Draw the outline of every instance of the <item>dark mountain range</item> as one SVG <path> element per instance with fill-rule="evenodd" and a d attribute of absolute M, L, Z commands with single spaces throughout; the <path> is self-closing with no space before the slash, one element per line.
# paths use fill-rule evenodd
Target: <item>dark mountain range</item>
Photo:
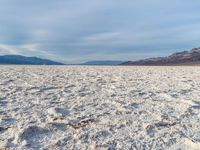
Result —
<path fill-rule="evenodd" d="M 0 64 L 13 64 L 28 65 L 64 65 L 61 63 L 57 62 L 46 59 L 43 59 L 35 57 L 27 57 L 19 55 L 3 55 L 5 56 L 0 56 Z"/>
<path fill-rule="evenodd" d="M 82 64 L 83 65 L 118 65 L 124 62 L 122 61 L 112 61 L 108 60 L 106 61 L 89 61 Z"/>
<path fill-rule="evenodd" d="M 121 64 L 122 65 L 199 65 L 200 63 L 200 48 L 195 48 L 189 51 L 186 51 L 175 53 L 169 56 L 165 57 L 158 57 L 146 59 L 144 59 L 136 61 L 128 61 Z"/>

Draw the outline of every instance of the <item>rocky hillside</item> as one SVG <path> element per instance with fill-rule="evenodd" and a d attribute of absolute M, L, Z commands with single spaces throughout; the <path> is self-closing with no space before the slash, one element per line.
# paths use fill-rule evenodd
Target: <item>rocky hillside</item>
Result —
<path fill-rule="evenodd" d="M 186 51 L 175 53 L 169 56 L 165 57 L 158 57 L 146 59 L 135 61 L 128 61 L 121 64 L 124 65 L 196 65 L 200 64 L 200 48 L 195 48 L 189 51 Z"/>

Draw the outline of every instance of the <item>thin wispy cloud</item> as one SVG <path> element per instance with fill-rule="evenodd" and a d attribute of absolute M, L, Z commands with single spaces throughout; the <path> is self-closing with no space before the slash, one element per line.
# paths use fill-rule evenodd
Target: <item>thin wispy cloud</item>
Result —
<path fill-rule="evenodd" d="M 199 35 L 200 31 L 200 8 L 200 1 L 176 0 L 172 1 L 162 0 L 140 0 L 142 1 L 134 0 L 119 1 L 113 0 L 95 0 L 91 1 L 87 0 L 78 0 L 74 1 L 68 0 L 48 0 L 41 1 L 37 0 L 33 1 L 21 0 L 16 1 L 10 0 L 0 0 L 0 54 L 23 54 L 29 56 L 39 56 L 45 58 L 50 58 L 59 61 L 70 63 L 81 62 L 89 60 L 109 59 L 128 60 L 133 60 L 153 56 L 151 55 L 161 56 L 169 54 L 178 50 L 183 50 L 192 48 L 200 45 L 200 39 Z"/>

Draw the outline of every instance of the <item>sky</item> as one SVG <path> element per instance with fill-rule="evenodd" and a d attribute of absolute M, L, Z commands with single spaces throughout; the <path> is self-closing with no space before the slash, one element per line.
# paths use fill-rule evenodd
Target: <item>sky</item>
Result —
<path fill-rule="evenodd" d="M 136 60 L 150 57 L 165 56 L 178 51 L 188 50 L 200 46 L 200 1 L 196 0 L 0 0 L 0 55 L 13 54 L 46 58 L 66 63 L 79 63 L 92 60 Z"/>

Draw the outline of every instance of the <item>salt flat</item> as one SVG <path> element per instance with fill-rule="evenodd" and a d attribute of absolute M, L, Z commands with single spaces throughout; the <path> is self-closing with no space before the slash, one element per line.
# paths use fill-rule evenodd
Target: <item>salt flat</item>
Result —
<path fill-rule="evenodd" d="M 112 66 L 108 67 L 98 66 L 0 66 L 0 149 L 32 149 L 36 150 L 43 149 L 57 150 L 64 149 L 148 149 L 200 149 L 200 67 L 138 67 Z"/>

